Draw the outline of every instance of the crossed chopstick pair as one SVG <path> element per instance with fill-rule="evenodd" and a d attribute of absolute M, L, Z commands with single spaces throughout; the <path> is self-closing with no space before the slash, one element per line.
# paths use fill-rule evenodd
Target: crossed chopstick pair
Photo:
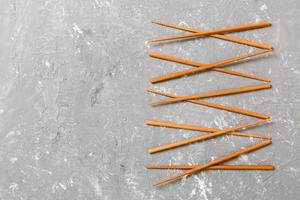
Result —
<path fill-rule="evenodd" d="M 273 165 L 219 165 L 244 153 L 248 153 L 272 143 L 269 137 L 251 133 L 237 132 L 239 130 L 252 127 L 262 123 L 268 121 L 269 116 L 262 114 L 246 110 L 203 101 L 199 99 L 224 95 L 234 94 L 259 90 L 271 88 L 271 85 L 267 83 L 253 85 L 244 87 L 228 89 L 185 96 L 179 96 L 150 89 L 149 92 L 168 97 L 168 99 L 150 102 L 151 105 L 159 105 L 184 101 L 240 114 L 263 119 L 246 124 L 237 126 L 223 130 L 199 126 L 169 122 L 149 120 L 144 122 L 148 125 L 198 131 L 207 132 L 209 133 L 172 143 L 148 149 L 151 154 L 160 152 L 203 140 L 212 138 L 226 134 L 238 135 L 239 136 L 261 138 L 263 141 L 223 157 L 218 158 L 203 165 L 191 166 L 146 166 L 146 168 L 153 169 L 185 169 L 186 171 L 153 184 L 157 186 L 165 183 L 196 172 L 207 169 L 211 170 L 216 169 L 242 169 L 247 170 L 251 169 L 272 170 Z M 270 22 L 262 22 L 240 26 L 208 31 L 203 31 L 186 27 L 179 26 L 172 24 L 155 21 L 153 23 L 181 30 L 192 32 L 191 34 L 172 36 L 150 40 L 149 42 L 159 42 L 173 40 L 195 38 L 208 36 L 242 44 L 259 48 L 264 50 L 240 56 L 227 59 L 206 65 L 197 62 L 166 55 L 150 52 L 149 55 L 154 58 L 170 61 L 195 67 L 191 69 L 173 73 L 151 79 L 151 83 L 156 83 L 200 72 L 207 70 L 211 70 L 252 79 L 267 82 L 271 82 L 264 78 L 227 69 L 221 68 L 226 65 L 245 59 L 260 55 L 272 51 L 272 47 L 265 44 L 228 36 L 222 35 L 225 33 L 248 30 L 270 26 Z"/>
<path fill-rule="evenodd" d="M 241 39 L 236 37 L 223 35 L 223 34 L 254 29 L 262 28 L 266 27 L 271 26 L 271 23 L 266 21 L 239 26 L 237 26 L 226 28 L 213 30 L 205 31 L 200 30 L 182 26 L 174 25 L 176 24 L 167 23 L 155 20 L 153 20 L 152 23 L 167 27 L 168 27 L 180 30 L 185 31 L 191 32 L 191 34 L 187 34 L 176 36 L 171 36 L 155 39 L 150 40 L 147 42 L 158 42 L 182 39 L 186 39 L 202 37 L 206 37 L 208 36 L 228 41 L 259 48 L 262 49 L 266 49 L 271 50 L 274 48 L 273 47 L 262 43 L 250 41 L 249 40 Z"/>
<path fill-rule="evenodd" d="M 181 169 L 186 171 L 178 174 L 174 176 L 166 178 L 153 184 L 155 186 L 159 186 L 167 182 L 176 180 L 184 176 L 189 175 L 196 172 L 208 169 L 221 170 L 272 170 L 275 168 L 271 165 L 219 165 L 222 163 L 230 160 L 239 156 L 253 151 L 263 147 L 267 145 L 271 144 L 271 138 L 267 136 L 264 136 L 257 134 L 241 132 L 237 132 L 237 131 L 245 129 L 267 122 L 269 120 L 259 120 L 255 121 L 245 124 L 222 130 L 214 128 L 203 127 L 199 126 L 183 124 L 179 124 L 171 122 L 157 121 L 152 120 L 148 120 L 144 122 L 148 125 L 180 129 L 209 132 L 208 133 L 196 136 L 176 142 L 155 147 L 149 149 L 149 153 L 152 154 L 183 146 L 185 145 L 228 134 L 246 137 L 253 137 L 263 139 L 263 141 L 253 145 L 247 147 L 243 149 L 218 158 L 207 163 L 203 165 L 189 166 L 145 166 L 146 168 L 151 169 Z"/>

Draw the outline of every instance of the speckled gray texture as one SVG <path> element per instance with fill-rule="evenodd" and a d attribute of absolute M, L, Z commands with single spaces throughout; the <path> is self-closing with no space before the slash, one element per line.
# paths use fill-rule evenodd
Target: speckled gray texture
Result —
<path fill-rule="evenodd" d="M 186 1 L 176 0 L 159 1 L 145 0 L 2 0 L 0 10 L 0 200 L 39 200 L 93 199 L 106 200 L 188 200 L 281 199 L 297 199 L 300 194 L 299 132 L 300 128 L 300 71 L 299 67 L 300 57 L 300 0 L 246 0 L 242 1 L 228 0 L 190 0 Z M 155 88 L 181 94 L 190 94 L 251 84 L 258 82 L 215 72 L 207 72 L 153 86 L 147 82 L 151 77 L 187 68 L 178 64 L 151 59 L 146 55 L 149 50 L 208 63 L 253 51 L 253 48 L 210 38 L 162 45 L 150 45 L 144 42 L 150 38 L 181 33 L 175 30 L 151 24 L 152 18 L 202 29 L 210 29 L 248 23 L 269 19 L 274 25 L 269 28 L 232 34 L 239 37 L 265 42 L 275 47 L 275 52 L 266 57 L 256 59 L 230 66 L 231 69 L 263 76 L 272 80 L 273 88 L 269 90 L 209 99 L 211 101 L 261 112 L 272 116 L 273 123 L 251 129 L 252 132 L 273 136 L 273 145 L 234 160 L 228 163 L 275 164 L 276 171 L 250 171 L 246 172 L 230 171 L 206 171 L 160 188 L 151 187 L 151 183 L 176 173 L 172 171 L 152 171 L 143 169 L 143 165 L 202 163 L 251 144 L 258 140 L 229 136 L 221 137 L 152 156 L 147 153 L 147 148 L 196 135 L 195 132 L 144 126 L 143 121 L 148 118 L 223 128 L 253 120 L 248 117 L 186 103 L 151 108 L 146 102 L 157 97 L 146 93 L 146 88 Z"/>

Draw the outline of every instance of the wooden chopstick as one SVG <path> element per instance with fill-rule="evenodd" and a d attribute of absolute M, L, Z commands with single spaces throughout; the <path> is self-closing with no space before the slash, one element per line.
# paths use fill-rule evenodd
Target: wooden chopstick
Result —
<path fill-rule="evenodd" d="M 164 179 L 153 184 L 155 186 L 159 186 L 166 183 L 180 178 L 184 176 L 189 175 L 196 172 L 200 171 L 212 166 L 229 160 L 239 156 L 246 153 L 253 151 L 268 145 L 271 144 L 271 140 L 265 140 L 263 141 L 258 143 L 247 147 L 238 151 L 232 153 L 222 157 L 220 157 L 205 164 L 183 172 L 178 174 Z"/>
<path fill-rule="evenodd" d="M 237 108 L 233 107 L 227 106 L 222 105 L 208 102 L 200 100 L 187 100 L 187 102 L 205 106 L 222 110 L 225 110 L 231 112 L 249 116 L 258 118 L 263 119 L 268 119 L 271 118 L 267 115 L 262 114 Z M 147 91 L 152 93 L 168 97 L 173 98 L 178 98 L 182 96 L 178 96 L 168 93 L 166 93 L 158 91 L 152 89 L 148 89 Z"/>
<path fill-rule="evenodd" d="M 267 21 L 263 21 L 261 22 L 248 24 L 246 25 L 236 26 L 225 28 L 213 30 L 203 31 L 204 32 L 199 32 L 188 34 L 174 36 L 170 36 L 154 39 L 148 40 L 148 42 L 157 42 L 173 40 L 182 39 L 195 38 L 212 35 L 215 34 L 221 34 L 248 30 L 262 28 L 266 27 L 271 26 L 271 23 Z"/>
<path fill-rule="evenodd" d="M 161 121 L 151 120 L 147 120 L 146 119 L 145 124 L 152 126 L 165 127 L 169 128 L 173 128 L 180 129 L 197 131 L 208 132 L 213 132 L 220 131 L 220 129 L 215 128 L 211 128 L 207 127 L 185 124 L 180 124 L 172 122 Z M 272 138 L 268 136 L 264 136 L 257 134 L 241 132 L 229 132 L 228 134 L 245 137 L 249 137 L 265 139 L 270 139 Z"/>
<path fill-rule="evenodd" d="M 268 165 L 214 165 L 207 168 L 204 170 L 274 170 L 274 166 L 272 165 L 266 164 Z M 171 169 L 184 170 L 188 170 L 196 168 L 196 167 L 200 167 L 202 165 L 170 165 L 172 166 L 166 165 L 161 165 L 157 166 L 145 166 L 145 168 L 150 169 Z"/>
<path fill-rule="evenodd" d="M 263 50 L 256 52 L 252 53 L 243 55 L 242 56 L 234 57 L 223 60 L 206 65 L 201 64 L 196 62 L 183 59 L 170 56 L 153 52 L 149 52 L 149 56 L 154 58 L 171 61 L 183 64 L 190 65 L 197 67 L 198 68 L 187 69 L 189 70 L 184 70 L 157 77 L 154 78 L 150 80 L 153 83 L 160 82 L 172 79 L 181 77 L 187 75 L 193 74 L 218 67 L 221 67 L 225 65 L 245 59 L 260 55 L 271 51 L 267 50 Z"/>
<path fill-rule="evenodd" d="M 242 77 L 255 80 L 266 82 L 271 82 L 271 81 L 262 77 L 257 76 L 250 74 L 243 73 L 229 69 L 216 67 L 217 68 L 212 68 L 213 71 L 216 71 L 224 73 L 233 75 Z"/>
<path fill-rule="evenodd" d="M 207 65 L 200 63 L 184 59 L 182 59 L 166 55 L 150 52 L 149 54 L 151 57 L 164 60 L 178 63 L 188 65 L 194 67 L 204 67 Z M 215 68 L 211 68 L 211 70 L 219 72 L 233 75 L 256 80 L 267 82 L 270 82 L 270 80 L 257 76 L 249 74 L 238 72 L 230 69 L 218 67 L 213 67 Z M 156 78 L 154 78 L 149 81 L 152 83 L 157 83 L 165 80 L 163 80 Z"/>
<path fill-rule="evenodd" d="M 147 151 L 151 154 L 157 153 L 163 151 L 175 148 L 189 144 L 207 139 L 213 138 L 219 136 L 232 132 L 242 129 L 245 129 L 250 127 L 255 126 L 262 123 L 268 121 L 266 120 L 258 120 L 246 124 L 240 125 L 230 128 L 223 130 L 216 131 L 214 132 L 201 135 L 193 137 L 176 142 L 159 146 L 151 148 Z"/>
<path fill-rule="evenodd" d="M 190 100 L 203 98 L 220 96 L 225 95 L 242 93 L 259 90 L 272 88 L 270 84 L 267 84 L 263 83 L 265 84 L 252 85 L 244 87 L 228 89 L 220 90 L 212 92 L 203 93 L 186 96 L 179 97 L 175 98 L 171 98 L 160 100 L 150 102 L 150 105 L 156 106 L 157 105 L 167 104 L 172 103 Z"/>
<path fill-rule="evenodd" d="M 235 37 L 218 34 L 214 34 L 209 36 L 220 39 L 237 43 L 242 44 L 259 48 L 264 49 L 272 50 L 273 48 L 274 47 L 264 44 L 247 40 L 238 38 Z M 196 33 L 200 33 L 204 32 L 204 31 L 187 27 L 179 26 L 174 24 L 162 22 L 161 21 L 154 20 L 152 23 L 160 25 L 167 27 L 174 28 L 180 30 Z"/>

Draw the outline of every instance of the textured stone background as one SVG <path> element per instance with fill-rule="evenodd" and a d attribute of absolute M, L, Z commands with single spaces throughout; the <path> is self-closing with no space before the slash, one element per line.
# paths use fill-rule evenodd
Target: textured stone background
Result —
<path fill-rule="evenodd" d="M 296 0 L 246 0 L 242 1 L 208 0 L 168 0 L 164 1 L 142 0 L 1 0 L 0 15 L 0 199 L 36 200 L 97 199 L 105 200 L 116 199 L 124 200 L 191 199 L 217 200 L 224 199 L 298 199 L 300 185 L 299 137 L 300 99 L 300 56 L 300 2 Z M 160 98 L 146 93 L 145 89 L 154 88 L 175 92 L 179 94 L 190 94 L 251 84 L 257 82 L 215 72 L 208 72 L 153 86 L 147 81 L 152 77 L 190 67 L 149 58 L 146 53 L 150 50 L 207 63 L 250 52 L 256 49 L 215 39 L 203 39 L 149 46 L 144 40 L 155 37 L 181 33 L 175 30 L 151 24 L 152 18 L 203 29 L 210 29 L 267 20 L 273 23 L 272 27 L 264 29 L 232 34 L 239 37 L 265 42 L 275 47 L 275 52 L 268 56 L 233 65 L 228 68 L 263 76 L 272 80 L 273 88 L 269 90 L 209 99 L 211 101 L 248 109 L 271 115 L 274 123 L 250 129 L 252 132 L 273 136 L 273 145 L 231 161 L 230 163 L 275 164 L 276 170 L 271 172 L 261 171 L 240 172 L 234 171 L 206 171 L 160 188 L 151 187 L 151 183 L 176 173 L 172 171 L 149 171 L 142 167 L 147 164 L 199 164 L 258 141 L 253 139 L 228 136 L 221 137 L 152 156 L 147 154 L 147 148 L 196 135 L 195 132 L 152 127 L 142 124 L 145 119 L 165 120 L 223 128 L 253 120 L 249 117 L 185 103 L 152 108 L 145 103 L 150 100 Z"/>

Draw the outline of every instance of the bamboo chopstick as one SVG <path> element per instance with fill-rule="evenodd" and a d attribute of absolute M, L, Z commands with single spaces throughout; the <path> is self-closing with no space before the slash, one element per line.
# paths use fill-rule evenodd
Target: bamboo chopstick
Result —
<path fill-rule="evenodd" d="M 195 38 L 207 36 L 215 34 L 221 34 L 248 30 L 262 28 L 266 27 L 271 26 L 271 23 L 267 21 L 263 21 L 261 22 L 248 24 L 246 25 L 236 26 L 225 28 L 213 30 L 203 31 L 204 32 L 199 32 L 188 34 L 172 36 L 170 36 L 154 39 L 148 40 L 148 42 L 158 42 L 171 40 L 182 39 Z"/>
<path fill-rule="evenodd" d="M 224 40 L 233 42 L 242 44 L 259 48 L 264 49 L 272 50 L 273 48 L 274 47 L 264 44 L 247 40 L 238 38 L 235 37 L 218 34 L 214 34 L 209 36 Z M 154 20 L 152 23 L 168 27 L 186 31 L 196 33 L 200 33 L 204 32 L 204 31 L 187 27 L 179 26 L 174 24 L 162 22 L 161 21 Z"/>
<path fill-rule="evenodd" d="M 265 78 L 250 74 L 243 73 L 229 69 L 216 67 L 217 68 L 212 68 L 213 71 L 216 71 L 229 74 L 242 77 L 250 79 L 257 80 L 265 82 L 271 82 L 270 80 L 266 79 Z"/>
<path fill-rule="evenodd" d="M 205 164 L 194 168 L 183 172 L 178 174 L 164 179 L 153 184 L 155 186 L 159 186 L 166 183 L 180 178 L 184 176 L 189 175 L 196 172 L 203 170 L 211 166 L 224 162 L 239 156 L 239 155 L 251 152 L 258 149 L 268 145 L 271 144 L 271 140 L 265 140 L 261 142 L 247 147 L 243 149 L 232 153 L 222 157 L 220 157 Z"/>
<path fill-rule="evenodd" d="M 274 170 L 274 166 L 272 165 L 266 164 L 268 165 L 214 165 L 207 168 L 204 170 Z M 145 168 L 150 169 L 171 169 L 184 170 L 188 170 L 196 168 L 196 167 L 200 167 L 202 165 L 170 165 L 172 166 L 166 165 L 161 165 L 157 166 L 145 166 Z"/>
<path fill-rule="evenodd" d="M 262 119 L 268 119 L 271 118 L 267 115 L 262 114 L 250 111 L 233 107 L 227 106 L 222 105 L 208 102 L 200 100 L 187 100 L 187 102 L 205 106 L 222 110 L 225 110 L 231 112 L 240 114 L 245 115 Z M 178 98 L 182 96 L 177 96 L 169 93 L 165 93 L 151 89 L 149 89 L 146 91 L 156 94 L 161 95 L 172 98 Z"/>
<path fill-rule="evenodd" d="M 203 98 L 220 96 L 225 95 L 242 93 L 259 90 L 271 88 L 271 85 L 269 84 L 259 84 L 257 85 L 252 85 L 244 87 L 228 89 L 220 90 L 212 92 L 203 93 L 186 96 L 179 97 L 175 98 L 171 98 L 160 100 L 150 102 L 150 105 L 159 105 L 172 103 L 190 100 Z"/>
<path fill-rule="evenodd" d="M 243 125 L 239 125 L 234 127 L 223 130 L 216 131 L 214 132 L 201 135 L 193 137 L 176 142 L 159 146 L 157 147 L 150 148 L 148 151 L 151 155 L 152 154 L 167 150 L 182 146 L 192 143 L 212 138 L 226 134 L 230 132 L 236 131 L 241 129 L 245 129 L 250 127 L 255 126 L 262 123 L 268 121 L 266 120 L 257 120 Z"/>
<path fill-rule="evenodd" d="M 185 124 L 180 124 L 172 122 L 161 121 L 151 120 L 147 120 L 146 119 L 145 124 L 152 126 L 156 126 L 163 127 L 180 129 L 197 131 L 208 132 L 213 132 L 220 131 L 220 129 L 193 125 Z M 245 137 L 249 137 L 265 139 L 270 139 L 272 138 L 268 136 L 264 136 L 257 134 L 241 132 L 229 132 L 228 134 Z"/>
<path fill-rule="evenodd" d="M 206 65 L 204 64 L 188 60 L 178 58 L 166 55 L 150 52 L 150 54 L 149 54 L 151 57 L 160 59 L 164 60 L 178 63 L 188 65 L 194 67 L 205 67 Z M 213 67 L 215 68 L 211 68 L 211 70 L 219 72 L 233 75 L 256 80 L 267 82 L 270 82 L 270 80 L 257 76 L 249 74 L 238 72 L 230 69 L 218 67 Z M 152 79 L 149 81 L 154 84 L 159 82 L 164 81 L 156 78 Z"/>
<path fill-rule="evenodd" d="M 154 78 L 150 80 L 152 83 L 165 81 L 168 80 L 181 77 L 187 75 L 193 74 L 196 73 L 217 67 L 221 67 L 225 65 L 245 59 L 260 55 L 271 51 L 267 50 L 263 50 L 261 51 L 260 51 L 236 57 L 234 57 L 223 60 L 206 65 L 201 64 L 196 62 L 178 58 L 162 54 L 160 54 L 153 52 L 149 52 L 149 56 L 155 58 L 171 61 L 183 64 L 191 65 L 196 67 L 198 68 L 187 69 L 189 70 L 184 70 L 157 77 Z"/>

